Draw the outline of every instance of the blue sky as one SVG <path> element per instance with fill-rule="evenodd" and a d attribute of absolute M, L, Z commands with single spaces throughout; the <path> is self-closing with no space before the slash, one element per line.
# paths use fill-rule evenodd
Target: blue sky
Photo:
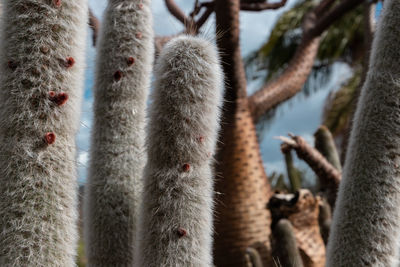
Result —
<path fill-rule="evenodd" d="M 263 160 L 268 174 L 274 171 L 285 172 L 283 157 L 280 151 L 280 142 L 272 137 L 280 135 L 285 135 L 289 132 L 304 136 L 308 142 L 314 143 L 312 135 L 321 122 L 322 110 L 326 97 L 341 86 L 351 74 L 349 68 L 344 65 L 337 64 L 334 68 L 330 80 L 324 88 L 306 98 L 302 95 L 298 95 L 278 108 L 277 113 L 273 121 L 266 130 L 261 131 L 259 136 Z M 87 46 L 87 63 L 84 99 L 82 108 L 81 127 L 77 136 L 79 180 L 82 184 L 86 178 L 86 171 L 88 162 L 90 139 L 90 128 L 92 124 L 92 104 L 93 100 L 92 93 L 95 50 L 90 43 L 90 37 L 88 37 Z M 289 0 L 285 7 L 277 11 L 249 12 L 241 12 L 240 18 L 242 52 L 244 57 L 257 48 L 268 38 L 270 31 L 278 17 L 283 11 L 293 6 L 296 0 Z M 182 29 L 182 25 L 171 16 L 166 9 L 163 0 L 154 0 L 152 5 L 154 21 L 154 29 L 157 35 L 166 35 L 176 33 Z M 107 0 L 88 0 L 94 13 L 100 18 L 105 7 Z M 180 7 L 188 13 L 192 8 L 194 1 L 182 0 L 176 0 Z M 203 28 L 207 35 L 211 36 L 214 32 L 214 20 L 213 16 Z M 248 83 L 249 94 L 257 89 L 262 85 L 259 79 Z M 307 169 L 305 164 L 296 160 L 301 169 Z"/>

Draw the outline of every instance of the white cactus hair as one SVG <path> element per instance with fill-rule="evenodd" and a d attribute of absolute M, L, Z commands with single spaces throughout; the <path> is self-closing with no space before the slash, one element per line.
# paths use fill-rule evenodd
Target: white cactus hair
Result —
<path fill-rule="evenodd" d="M 79 125 L 79 113 L 83 86 L 84 58 L 87 24 L 87 4 L 85 0 L 52 1 L 36 0 L 4 0 L 2 6 L 3 10 L 0 55 L 1 60 L 0 67 L 0 193 L 0 266 L 75 266 L 77 238 L 77 183 L 75 157 L 75 135 Z"/>
<path fill-rule="evenodd" d="M 156 66 L 155 78 L 147 137 L 148 161 L 145 168 L 143 197 L 140 211 L 136 254 L 137 266 L 212 266 L 213 200 L 213 184 L 212 155 L 215 149 L 219 126 L 219 120 L 223 89 L 223 75 L 220 67 L 218 53 L 214 45 L 205 39 L 185 35 L 173 39 L 166 45 L 161 53 Z"/>
<path fill-rule="evenodd" d="M 400 87 L 397 82 L 400 78 L 400 69 L 399 65 L 400 57 L 400 0 L 386 0 L 379 21 L 372 48 L 369 71 L 359 99 L 345 164 L 332 224 L 328 245 L 327 266 L 399 266 L 400 215 L 400 181 L 399 176 L 400 156 Z"/>
<path fill-rule="evenodd" d="M 87 184 L 85 189 L 84 222 L 86 250 L 89 266 L 133 266 L 136 225 L 137 209 L 141 188 L 141 179 L 145 162 L 144 142 L 145 112 L 147 96 L 149 88 L 154 49 L 153 41 L 152 18 L 150 0 L 110 0 L 106 10 L 98 48 L 94 110 L 94 125 L 92 131 L 92 140 L 89 172 Z"/>

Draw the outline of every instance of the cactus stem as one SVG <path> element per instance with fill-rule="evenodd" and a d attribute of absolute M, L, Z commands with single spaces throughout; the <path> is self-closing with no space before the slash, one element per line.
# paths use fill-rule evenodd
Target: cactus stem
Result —
<path fill-rule="evenodd" d="M 122 72 L 118 70 L 118 72 L 117 70 L 114 74 L 114 79 L 115 81 L 119 81 L 122 77 Z"/>
<path fill-rule="evenodd" d="M 55 134 L 53 132 L 49 132 L 45 134 L 45 140 L 48 145 L 50 145 L 54 143 L 56 138 Z"/>
<path fill-rule="evenodd" d="M 71 68 L 75 63 L 75 59 L 72 57 L 67 57 L 66 60 L 66 66 L 67 68 Z"/>
<path fill-rule="evenodd" d="M 179 228 L 177 232 L 179 237 L 180 238 L 185 237 L 187 235 L 187 231 L 185 229 L 181 228 Z"/>
<path fill-rule="evenodd" d="M 135 34 L 136 38 L 141 39 L 142 39 L 142 33 L 140 32 L 138 32 Z"/>
<path fill-rule="evenodd" d="M 189 172 L 190 170 L 190 164 L 186 163 L 182 166 L 184 167 L 182 168 L 184 172 Z"/>
<path fill-rule="evenodd" d="M 135 59 L 133 57 L 129 57 L 127 60 L 128 67 L 129 66 L 130 66 L 134 64 L 135 63 Z"/>

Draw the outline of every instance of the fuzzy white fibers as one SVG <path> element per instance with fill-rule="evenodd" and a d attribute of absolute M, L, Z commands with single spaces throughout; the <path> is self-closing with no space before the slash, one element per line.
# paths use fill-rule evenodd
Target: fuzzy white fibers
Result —
<path fill-rule="evenodd" d="M 84 53 L 87 23 L 87 4 L 85 0 L 4 0 L 3 7 L 0 59 L 0 225 L 0 266 L 75 266 L 75 261 L 77 238 L 77 186 L 75 140 L 75 135 L 79 125 L 79 113 L 83 84 L 84 62 Z"/>
<path fill-rule="evenodd" d="M 103 267 L 116 266 L 120 267 L 133 266 L 137 209 L 141 188 L 141 179 L 145 163 L 144 136 L 146 99 L 148 94 L 152 64 L 154 56 L 151 4 L 151 0 L 111 0 L 106 8 L 98 50 L 96 80 L 94 90 L 94 122 L 92 133 L 89 174 L 85 192 L 85 218 L 84 222 L 86 250 L 89 266 Z"/>
<path fill-rule="evenodd" d="M 156 68 L 155 79 L 147 138 L 148 152 L 148 161 L 145 168 L 143 197 L 138 226 L 138 243 L 136 257 L 136 266 L 156 267 L 163 266 L 212 266 L 213 200 L 213 187 L 214 175 L 212 169 L 212 155 L 215 149 L 219 125 L 219 119 L 223 88 L 223 77 L 216 48 L 213 44 L 199 37 L 181 36 L 170 41 L 161 53 Z"/>
<path fill-rule="evenodd" d="M 399 262 L 400 218 L 400 91 L 399 83 L 400 79 L 400 0 L 386 0 L 373 44 L 368 74 L 358 104 L 343 173 L 343 178 L 341 182 L 328 244 L 327 265 L 332 267 L 351 266 L 369 266 L 380 267 L 398 266 Z"/>

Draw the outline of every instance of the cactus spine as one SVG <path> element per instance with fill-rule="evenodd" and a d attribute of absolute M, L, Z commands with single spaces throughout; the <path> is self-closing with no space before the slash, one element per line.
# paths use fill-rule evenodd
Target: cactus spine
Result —
<path fill-rule="evenodd" d="M 133 266 L 134 252 L 137 208 L 141 189 L 141 177 L 145 162 L 144 153 L 144 125 L 147 94 L 149 87 L 153 56 L 153 36 L 150 0 L 110 0 L 106 10 L 99 45 L 94 100 L 94 124 L 92 134 L 91 154 L 89 175 L 85 195 L 85 226 L 86 248 L 89 266 Z"/>
<path fill-rule="evenodd" d="M 138 239 L 140 243 L 136 254 L 137 266 L 157 267 L 162 266 L 212 266 L 212 230 L 213 186 L 212 160 L 211 156 L 215 149 L 219 117 L 219 109 L 222 99 L 222 75 L 217 52 L 213 45 L 207 41 L 196 37 L 183 36 L 170 41 L 161 53 L 156 66 L 154 90 L 148 132 L 148 161 L 145 168 L 143 201 L 141 206 Z"/>
<path fill-rule="evenodd" d="M 86 38 L 87 5 L 85 0 L 52 1 L 36 0 L 4 0 L 3 5 L 1 50 L 0 79 L 0 218 L 0 266 L 75 266 L 77 232 L 77 185 L 75 159 L 75 134 L 79 125 L 79 112 L 83 83 L 85 36 Z"/>
<path fill-rule="evenodd" d="M 399 176 L 400 152 L 400 71 L 399 67 L 400 55 L 400 0 L 387 0 L 385 2 L 372 48 L 369 71 L 358 104 L 351 136 L 335 211 L 328 244 L 327 266 L 398 266 L 399 258 L 400 220 L 400 181 Z"/>

